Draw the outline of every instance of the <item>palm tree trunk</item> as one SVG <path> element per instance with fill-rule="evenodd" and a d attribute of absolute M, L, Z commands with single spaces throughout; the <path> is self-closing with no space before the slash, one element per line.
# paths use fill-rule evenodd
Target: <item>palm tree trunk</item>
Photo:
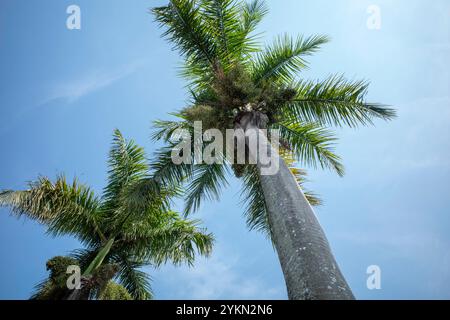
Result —
<path fill-rule="evenodd" d="M 277 251 L 286 283 L 289 299 L 294 300 L 314 299 L 335 300 L 355 299 L 334 258 L 328 242 L 311 206 L 305 197 L 293 175 L 283 160 L 268 142 L 264 133 L 259 130 L 261 120 L 255 120 L 255 113 L 248 113 L 239 119 L 239 126 L 245 130 L 247 139 L 251 134 L 257 134 L 260 144 L 265 143 L 272 154 L 272 161 L 278 161 L 279 167 L 275 174 L 267 175 L 261 174 L 264 165 L 258 160 L 258 170 L 267 208 L 268 218 L 274 244 Z M 255 156 L 255 150 L 249 150 L 251 156 Z"/>

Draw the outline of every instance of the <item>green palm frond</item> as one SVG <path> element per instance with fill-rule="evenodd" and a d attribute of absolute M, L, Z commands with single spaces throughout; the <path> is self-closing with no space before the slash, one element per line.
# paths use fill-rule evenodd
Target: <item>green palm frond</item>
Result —
<path fill-rule="evenodd" d="M 10 207 L 13 213 L 19 216 L 26 215 L 30 218 L 39 222 L 43 222 L 48 221 L 55 217 L 57 213 L 43 206 L 41 202 L 36 203 L 29 200 L 34 199 L 39 199 L 43 197 L 42 190 L 31 189 L 26 191 L 18 191 L 8 190 L 0 191 L 0 206 L 6 207 Z"/>
<path fill-rule="evenodd" d="M 154 159 L 150 165 L 153 171 L 153 178 L 162 184 L 167 185 L 178 185 L 186 179 L 192 175 L 193 164 L 185 164 L 183 163 L 179 165 L 174 164 L 172 157 L 172 151 L 176 147 L 176 143 L 169 142 L 165 147 L 163 147 L 156 152 L 154 156 Z"/>
<path fill-rule="evenodd" d="M 294 154 L 290 151 L 285 149 L 280 149 L 280 155 L 294 176 L 296 180 L 308 201 L 312 206 L 319 206 L 323 204 L 322 199 L 315 193 L 306 189 L 305 187 L 305 183 L 308 182 L 307 178 L 307 173 L 304 169 L 299 169 L 296 165 L 296 158 Z"/>
<path fill-rule="evenodd" d="M 114 242 L 114 238 L 111 238 L 103 245 L 97 253 L 97 255 L 92 260 L 88 266 L 83 272 L 83 276 L 88 276 L 92 274 L 94 272 L 100 267 L 107 256 L 110 252 L 112 246 L 113 246 Z"/>
<path fill-rule="evenodd" d="M 323 168 L 330 168 L 337 172 L 341 177 L 344 173 L 344 168 L 340 161 L 340 157 L 333 152 L 333 145 L 336 139 L 332 133 L 316 124 L 312 123 L 301 124 L 297 123 L 277 123 L 271 127 L 279 130 L 281 143 L 286 145 L 284 146 L 292 151 L 298 161 L 305 165 L 311 166 L 315 168 L 318 164 Z"/>
<path fill-rule="evenodd" d="M 115 129 L 113 137 L 113 141 L 110 152 L 108 163 L 109 167 L 108 176 L 108 183 L 104 190 L 103 195 L 104 206 L 105 210 L 115 210 L 120 207 L 123 194 L 129 185 L 146 177 L 148 173 L 148 166 L 146 162 L 145 153 L 143 149 L 135 144 L 134 141 L 126 141 L 119 130 Z"/>
<path fill-rule="evenodd" d="M 198 5 L 198 1 L 192 0 L 170 0 L 170 3 L 166 6 L 155 8 L 152 11 L 157 22 L 166 29 L 163 35 L 179 50 L 181 54 L 188 58 L 193 58 L 197 64 L 212 68 L 216 63 L 218 50 L 213 36 L 208 29 L 206 23 L 202 20 L 202 16 Z"/>
<path fill-rule="evenodd" d="M 151 282 L 150 276 L 144 271 L 140 270 L 145 264 L 131 260 L 129 256 L 125 253 L 116 255 L 111 260 L 116 263 L 119 267 L 117 278 L 119 282 L 129 293 L 133 299 L 138 300 L 148 300 L 153 299 L 153 294 L 150 282 Z"/>
<path fill-rule="evenodd" d="M 184 121 L 169 121 L 157 120 L 153 122 L 153 132 L 150 138 L 154 141 L 158 141 L 161 140 L 165 142 L 169 142 L 177 130 L 188 130 L 190 133 L 193 127 Z M 181 118 L 181 114 L 173 114 L 179 118 Z"/>
<path fill-rule="evenodd" d="M 101 234 L 97 222 L 101 215 L 100 209 L 100 202 L 89 188 L 79 183 L 76 179 L 69 185 L 64 176 L 59 176 L 53 184 L 48 178 L 42 177 L 35 182 L 30 183 L 28 190 L 15 192 L 9 191 L 0 193 L 0 205 L 10 207 L 14 213 L 20 216 L 24 215 L 41 223 L 48 225 L 48 232 L 54 236 L 63 235 L 74 235 L 81 241 L 87 243 L 95 242 Z"/>
<path fill-rule="evenodd" d="M 178 130 L 187 130 L 192 138 L 194 135 L 194 130 L 193 125 L 185 120 L 181 114 L 173 114 L 184 121 L 163 121 L 159 120 L 154 122 L 155 129 L 152 135 L 152 140 L 157 141 L 161 140 L 167 144 L 158 150 L 154 155 L 153 160 L 150 165 L 153 172 L 153 176 L 155 180 L 162 184 L 172 186 L 177 186 L 187 179 L 192 176 L 194 166 L 190 163 L 184 163 L 177 165 L 172 161 L 172 153 L 176 148 L 177 142 L 172 140 L 175 138 L 174 134 Z M 195 141 L 192 141 L 191 148 L 191 154 L 193 160 L 194 158 L 194 149 Z"/>
<path fill-rule="evenodd" d="M 70 253 L 69 257 L 76 260 L 81 270 L 85 270 L 89 265 L 95 258 L 97 256 L 98 252 L 101 248 L 101 244 L 96 245 L 98 246 L 91 246 L 88 248 L 76 249 L 70 252 Z"/>
<path fill-rule="evenodd" d="M 167 148 L 162 149 L 156 158 L 157 162 L 153 163 L 152 167 L 156 169 L 155 176 L 162 177 L 163 180 L 168 181 L 172 184 L 189 179 L 189 183 L 186 188 L 188 190 L 185 197 L 186 203 L 184 212 L 186 216 L 191 212 L 196 212 L 202 199 L 217 200 L 219 196 L 221 189 L 227 185 L 226 175 L 227 171 L 227 166 L 223 164 L 213 164 L 209 165 L 204 163 L 192 165 L 189 164 L 175 165 L 170 157 L 173 147 Z M 193 125 L 185 121 L 156 121 L 155 124 L 156 129 L 152 137 L 155 140 L 163 140 L 168 143 L 176 130 L 181 129 L 188 130 L 193 137 Z M 202 144 L 202 151 L 205 144 Z M 194 152 L 194 147 L 191 151 Z"/>
<path fill-rule="evenodd" d="M 331 125 L 339 126 L 346 125 L 352 127 L 363 125 L 373 124 L 373 118 L 379 118 L 386 120 L 392 120 L 396 115 L 395 110 L 379 104 L 365 102 L 365 98 L 369 83 L 364 81 L 347 81 L 341 76 L 333 76 L 322 82 L 306 81 L 301 81 L 295 86 L 297 93 L 297 97 L 284 108 L 285 115 L 290 121 L 313 122 L 317 122 L 323 125 Z"/>
<path fill-rule="evenodd" d="M 256 165 L 249 165 L 246 166 L 242 181 L 243 181 L 242 200 L 245 205 L 244 215 L 246 218 L 246 223 L 249 229 L 263 232 L 271 239 L 270 225 L 268 220 L 267 209 L 265 202 L 265 199 Z"/>
<path fill-rule="evenodd" d="M 218 200 L 222 188 L 226 187 L 228 183 L 226 178 L 227 168 L 226 164 L 198 164 L 194 166 L 191 180 L 187 188 L 185 212 L 185 215 L 198 210 L 202 199 Z"/>
<path fill-rule="evenodd" d="M 211 251 L 213 242 L 213 238 L 211 234 L 205 233 L 204 229 L 198 227 L 200 222 L 197 220 L 188 220 L 180 218 L 179 214 L 169 211 L 155 216 L 148 217 L 147 220 L 134 223 L 130 226 L 127 226 L 126 230 L 116 242 L 114 250 L 120 252 L 127 249 L 127 252 L 138 259 L 149 261 L 156 266 L 169 262 L 177 264 L 184 263 L 192 264 L 196 252 L 202 255 L 208 255 Z"/>
<path fill-rule="evenodd" d="M 200 222 L 197 220 L 188 221 L 180 218 L 176 215 L 173 214 L 172 216 L 168 215 L 169 221 L 165 222 L 163 227 L 157 230 L 152 240 L 159 245 L 155 249 L 155 264 L 158 265 L 165 263 L 169 261 L 177 265 L 182 263 L 186 263 L 192 265 L 194 261 L 196 252 L 207 257 L 211 252 L 214 239 L 211 233 L 207 234 L 204 229 L 197 228 Z"/>
<path fill-rule="evenodd" d="M 307 62 L 305 58 L 318 50 L 321 46 L 329 41 L 329 38 L 325 36 L 313 36 L 306 38 L 300 36 L 295 40 L 286 35 L 277 38 L 273 44 L 267 47 L 265 51 L 257 55 L 252 68 L 252 73 L 255 84 L 264 81 L 272 81 L 287 84 L 293 81 L 295 75 L 301 70 L 307 66 Z"/>
<path fill-rule="evenodd" d="M 181 196 L 182 192 L 181 188 L 178 183 L 171 185 L 170 184 L 162 185 L 160 181 L 154 177 L 152 176 L 139 180 L 127 187 L 123 194 L 122 207 L 126 212 L 133 212 L 133 216 L 137 215 L 136 219 L 140 220 L 139 215 L 143 215 L 158 214 L 158 212 L 164 212 L 169 210 L 172 203 L 172 198 Z"/>
<path fill-rule="evenodd" d="M 204 19 L 206 25 L 213 37 L 214 43 L 216 43 L 218 52 L 218 57 L 221 64 L 222 68 L 226 69 L 226 68 L 239 60 L 240 56 L 236 56 L 236 53 L 239 53 L 242 45 L 241 38 L 237 33 L 240 27 L 239 20 L 239 6 L 235 0 L 200 0 L 201 14 Z"/>
<path fill-rule="evenodd" d="M 250 2 L 243 2 L 241 10 L 241 29 L 245 37 L 251 42 L 254 40 L 249 36 L 256 30 L 256 28 L 258 25 L 268 13 L 268 9 L 266 4 L 264 0 L 254 0 Z"/>

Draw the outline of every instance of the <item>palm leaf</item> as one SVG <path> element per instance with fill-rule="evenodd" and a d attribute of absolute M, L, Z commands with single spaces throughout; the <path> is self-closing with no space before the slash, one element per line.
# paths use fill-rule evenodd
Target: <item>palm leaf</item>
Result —
<path fill-rule="evenodd" d="M 254 0 L 250 2 L 243 2 L 241 10 L 241 28 L 245 37 L 247 37 L 256 30 L 257 26 L 268 13 L 268 9 L 266 4 L 264 0 Z"/>
<path fill-rule="evenodd" d="M 313 36 L 306 38 L 300 36 L 295 40 L 286 35 L 277 38 L 273 44 L 268 46 L 264 52 L 258 54 L 253 64 L 252 70 L 253 78 L 256 84 L 262 81 L 271 81 L 286 84 L 290 83 L 301 69 L 307 67 L 307 63 L 304 58 L 317 51 L 321 46 L 329 41 L 329 38 L 325 36 Z"/>
<path fill-rule="evenodd" d="M 108 163 L 109 167 L 108 176 L 108 182 L 103 193 L 104 210 L 116 210 L 121 206 L 123 194 L 129 185 L 146 177 L 148 173 L 148 166 L 146 162 L 145 153 L 143 149 L 135 144 L 134 141 L 126 141 L 119 130 L 115 129 L 113 137 L 113 142 L 110 151 Z"/>
<path fill-rule="evenodd" d="M 207 255 L 211 252 L 213 241 L 212 235 L 205 233 L 205 230 L 198 227 L 200 222 L 197 220 L 191 220 L 181 219 L 179 215 L 172 211 L 150 215 L 146 220 L 133 223 L 132 226 L 128 226 L 117 241 L 113 250 L 119 252 L 126 251 L 136 259 L 150 262 L 156 266 L 169 262 L 176 264 L 186 262 L 190 264 L 193 262 L 196 250 L 200 255 Z"/>
<path fill-rule="evenodd" d="M 340 161 L 340 157 L 333 152 L 333 145 L 336 140 L 332 133 L 313 123 L 306 124 L 290 123 L 279 123 L 273 125 L 272 128 L 279 130 L 281 143 L 284 143 L 286 148 L 292 151 L 298 161 L 305 165 L 309 165 L 316 168 L 318 164 L 323 168 L 330 168 L 334 170 L 341 176 L 344 174 L 344 168 Z"/>
<path fill-rule="evenodd" d="M 367 91 L 368 83 L 364 81 L 347 81 L 341 76 L 333 76 L 322 82 L 301 81 L 295 86 L 298 96 L 283 109 L 285 117 L 293 122 L 315 122 L 325 125 L 334 125 L 339 126 L 346 125 L 352 127 L 363 125 L 373 124 L 373 118 L 380 118 L 384 120 L 389 120 L 394 118 L 396 114 L 394 110 L 383 105 L 365 102 L 365 98 Z"/>
<path fill-rule="evenodd" d="M 192 0 L 170 0 L 169 5 L 152 9 L 156 20 L 161 26 L 167 28 L 163 34 L 185 57 L 192 57 L 199 64 L 210 66 L 215 65 L 216 61 L 217 48 L 213 40 L 214 38 L 209 32 L 206 25 L 202 19 L 200 9 L 197 4 L 198 1 Z"/>
<path fill-rule="evenodd" d="M 138 270 L 144 266 L 144 264 L 131 260 L 129 258 L 127 254 L 124 253 L 113 257 L 113 261 L 118 264 L 119 268 L 117 278 L 119 282 L 130 294 L 135 300 L 149 300 L 153 298 L 153 294 L 150 282 L 151 280 L 150 276 L 146 273 L 140 270 Z"/>
<path fill-rule="evenodd" d="M 64 176 L 59 176 L 53 184 L 48 178 L 42 177 L 35 182 L 30 183 L 28 190 L 15 192 L 9 191 L 0 193 L 0 206 L 10 206 L 12 211 L 19 216 L 24 215 L 48 226 L 48 232 L 54 236 L 61 235 L 74 235 L 81 241 L 87 243 L 96 243 L 102 235 L 97 223 L 101 217 L 100 206 L 100 202 L 89 188 L 81 184 L 75 179 L 72 184 L 68 184 Z"/>
<path fill-rule="evenodd" d="M 242 197 L 245 208 L 244 215 L 246 218 L 246 223 L 249 229 L 263 232 L 271 239 L 270 225 L 268 220 L 267 209 L 265 202 L 265 198 L 260 181 L 256 165 L 248 165 L 243 176 L 243 182 Z"/>
<path fill-rule="evenodd" d="M 227 66 L 231 66 L 233 62 L 237 62 L 240 57 L 235 55 L 240 51 L 242 44 L 240 37 L 236 34 L 239 30 L 239 7 L 235 0 L 203 0 L 200 2 L 201 14 L 204 19 L 205 23 L 210 34 L 212 34 L 214 42 L 217 47 L 217 57 L 221 64 L 222 68 L 227 69 Z"/>
<path fill-rule="evenodd" d="M 222 188 L 228 185 L 226 178 L 227 166 L 223 164 L 198 164 L 194 166 L 193 171 L 192 178 L 187 188 L 185 212 L 186 215 L 190 213 L 198 210 L 202 199 L 217 200 L 219 199 L 219 195 Z"/>

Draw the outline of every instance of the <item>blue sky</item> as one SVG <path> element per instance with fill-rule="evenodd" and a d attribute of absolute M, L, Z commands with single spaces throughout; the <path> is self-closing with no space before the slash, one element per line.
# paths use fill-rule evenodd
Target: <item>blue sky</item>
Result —
<path fill-rule="evenodd" d="M 450 2 L 446 0 L 369 0 L 279 0 L 268 1 L 271 11 L 260 27 L 265 42 L 278 33 L 300 34 L 327 33 L 334 40 L 309 60 L 312 67 L 301 76 L 310 79 L 323 78 L 333 73 L 344 73 L 350 79 L 362 78 L 371 80 L 369 100 L 393 105 L 398 111 L 399 118 L 389 123 L 377 122 L 376 127 L 339 130 L 340 141 L 336 150 L 343 158 L 348 173 L 341 179 L 330 172 L 311 170 L 309 187 L 321 195 L 326 203 L 316 211 L 328 236 L 337 259 L 358 299 L 450 299 L 450 202 L 448 182 L 450 178 Z M 125 136 L 133 138 L 151 154 L 158 147 L 149 140 L 152 121 L 184 106 L 186 99 L 183 80 L 177 76 L 178 56 L 160 36 L 160 31 L 147 12 L 148 8 L 166 2 L 145 0 L 90 0 L 52 1 L 1 0 L 0 9 L 0 189 L 19 189 L 40 175 L 54 177 L 63 171 L 69 177 L 76 176 L 100 192 L 105 182 L 107 154 L 113 129 L 118 127 Z M 247 231 L 239 202 L 239 181 L 232 179 L 220 202 L 205 203 L 197 215 L 217 238 L 214 254 L 208 259 L 199 259 L 194 268 L 165 266 L 157 270 L 148 268 L 157 298 L 217 299 L 242 298 L 283 299 L 287 297 L 279 264 L 271 244 L 260 234 Z M 27 299 L 36 283 L 46 277 L 45 260 L 79 247 L 74 239 L 47 237 L 44 228 L 24 219 L 18 220 L 9 215 L 8 210 L 0 209 L 0 299 Z M 382 290 L 367 290 L 366 285 L 366 267 L 379 264 L 382 272 Z M 66 8 L 72 4 L 80 5 L 82 15 L 82 30 L 66 29 Z M 369 30 L 366 25 L 368 6 L 373 4 L 381 7 L 381 30 Z"/>

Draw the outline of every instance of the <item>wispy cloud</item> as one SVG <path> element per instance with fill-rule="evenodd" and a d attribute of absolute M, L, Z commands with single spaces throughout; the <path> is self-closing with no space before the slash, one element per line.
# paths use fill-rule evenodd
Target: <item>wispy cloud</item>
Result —
<path fill-rule="evenodd" d="M 70 103 L 76 101 L 82 97 L 109 86 L 135 72 L 143 63 L 142 61 L 135 61 L 126 65 L 113 70 L 95 70 L 72 79 L 63 84 L 57 85 L 52 88 L 50 93 L 41 104 L 45 104 L 55 100 L 63 99 Z"/>
<path fill-rule="evenodd" d="M 145 60 L 136 60 L 119 67 L 106 70 L 93 70 L 74 76 L 69 79 L 58 79 L 58 84 L 54 85 L 46 84 L 51 89 L 43 90 L 48 92 L 44 96 L 33 104 L 18 110 L 9 120 L 4 122 L 4 125 L 0 127 L 0 136 L 8 131 L 22 119 L 26 114 L 35 109 L 39 108 L 55 101 L 63 101 L 70 104 L 83 97 L 105 88 L 132 74 L 145 64 Z"/>

